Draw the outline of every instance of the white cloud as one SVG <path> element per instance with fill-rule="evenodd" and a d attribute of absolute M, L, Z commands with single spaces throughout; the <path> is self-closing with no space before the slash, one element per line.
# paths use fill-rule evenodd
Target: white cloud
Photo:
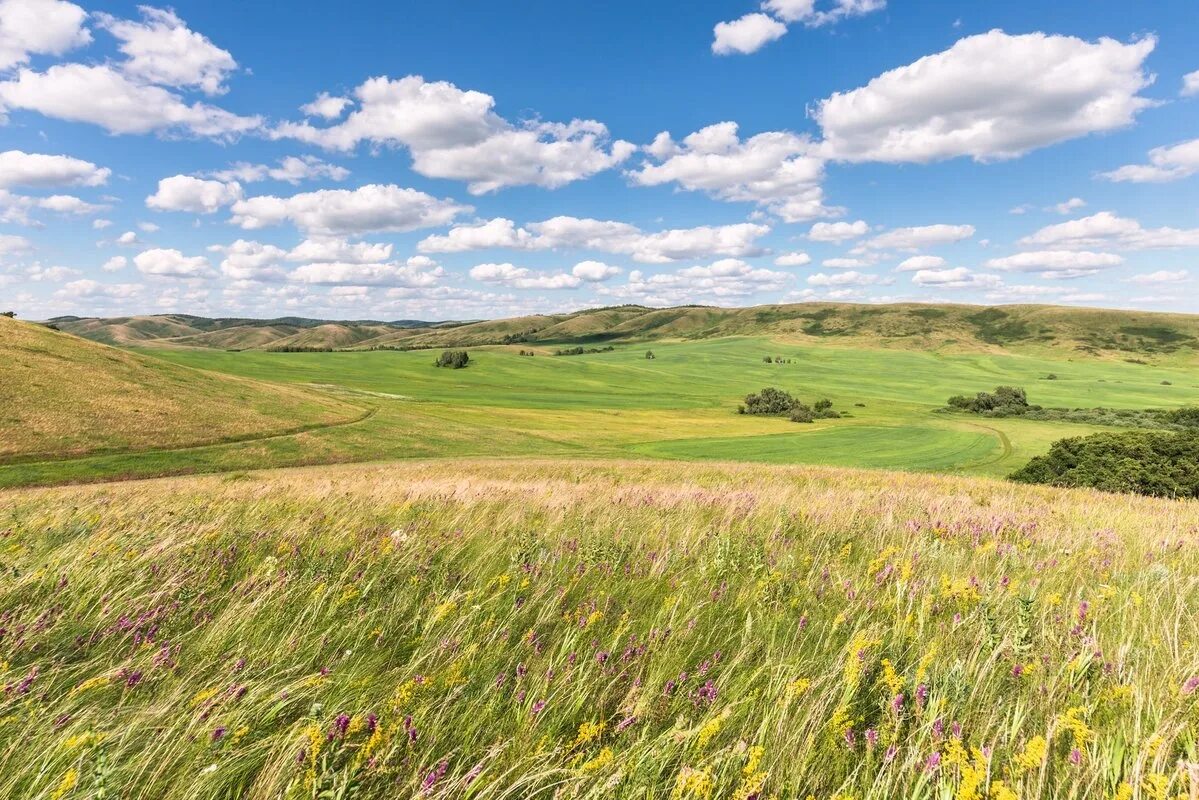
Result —
<path fill-rule="evenodd" d="M 143 5 L 138 7 L 144 17 L 141 22 L 118 19 L 108 14 L 100 13 L 95 16 L 99 25 L 120 41 L 119 49 L 127 58 L 119 67 L 128 75 L 141 82 L 176 87 L 197 88 L 209 95 L 220 94 L 226 90 L 222 82 L 238 66 L 230 53 L 216 46 L 204 36 L 191 30 L 173 11 Z"/>
<path fill-rule="evenodd" d="M 718 55 L 727 55 L 735 53 L 746 54 L 755 52 L 766 44 L 782 37 L 787 31 L 787 26 L 767 14 L 757 13 L 749 13 L 733 21 L 716 23 L 713 30 L 712 52 Z"/>
<path fill-rule="evenodd" d="M 971 272 L 968 268 L 961 267 L 956 268 L 936 270 L 920 270 L 914 273 L 912 283 L 922 287 L 947 288 L 991 288 L 1000 286 L 1001 281 L 997 276 Z"/>
<path fill-rule="evenodd" d="M 1143 285 L 1155 285 L 1181 283 L 1189 280 L 1189 271 L 1185 270 L 1170 271 L 1164 270 L 1159 270 L 1151 273 L 1134 275 L 1126 279 L 1127 282 Z"/>
<path fill-rule="evenodd" d="M 810 286 L 825 287 L 864 286 L 876 284 L 880 278 L 876 275 L 854 271 L 831 274 L 818 273 L 808 277 L 807 282 Z"/>
<path fill-rule="evenodd" d="M 105 184 L 111 174 L 111 169 L 98 167 L 90 162 L 64 155 L 32 154 L 17 150 L 10 150 L 0 153 L 0 188 L 10 188 L 18 186 L 39 188 L 67 186 L 99 186 Z"/>
<path fill-rule="evenodd" d="M 33 246 L 31 241 L 25 237 L 17 235 L 7 234 L 0 234 L 0 259 L 12 255 L 27 252 L 32 250 Z"/>
<path fill-rule="evenodd" d="M 340 124 L 317 128 L 307 121 L 281 124 L 272 131 L 274 138 L 292 138 L 334 150 L 351 151 L 364 142 L 377 146 L 405 146 L 413 158 L 413 170 L 424 176 L 466 181 L 471 194 L 486 194 L 509 186 L 526 185 L 556 188 L 618 165 L 633 153 L 636 146 L 624 141 L 610 142 L 606 126 L 593 120 L 574 120 L 566 124 L 532 121 L 516 126 L 493 112 L 494 98 L 482 92 L 462 90 L 448 82 L 427 82 L 419 75 L 393 80 L 386 77 L 371 78 L 353 91 L 356 107 Z"/>
<path fill-rule="evenodd" d="M 1183 86 L 1180 92 L 1181 96 L 1187 97 L 1199 94 L 1199 70 L 1184 75 L 1183 80 Z"/>
<path fill-rule="evenodd" d="M 605 281 L 621 272 L 620 268 L 597 261 L 589 260 L 577 263 L 571 270 L 571 274 L 575 277 L 587 282 L 601 282 Z"/>
<path fill-rule="evenodd" d="M 321 92 L 313 101 L 301 107 L 300 110 L 307 115 L 320 117 L 327 120 L 335 119 L 341 116 L 347 106 L 353 104 L 349 97 L 333 96 L 326 92 Z"/>
<path fill-rule="evenodd" d="M 1077 197 L 1073 197 L 1068 200 L 1055 204 L 1048 209 L 1060 214 L 1065 215 L 1069 214 L 1078 209 L 1086 206 L 1088 204 L 1082 199 Z"/>
<path fill-rule="evenodd" d="M 838 243 L 865 235 L 870 230 L 865 220 L 858 220 L 852 223 L 842 221 L 833 223 L 820 222 L 813 225 L 806 237 L 814 241 Z"/>
<path fill-rule="evenodd" d="M 886 0 L 832 0 L 829 8 L 823 10 L 816 8 L 816 0 L 766 0 L 762 4 L 762 8 L 787 22 L 801 22 L 807 26 L 814 27 L 835 23 L 849 17 L 861 16 L 881 10 L 886 7 Z"/>
<path fill-rule="evenodd" d="M 258 129 L 262 123 L 261 117 L 242 117 L 214 106 L 197 102 L 189 105 L 176 94 L 161 87 L 135 82 L 110 65 L 57 64 L 40 73 L 27 69 L 20 70 L 15 79 L 0 82 L 0 107 L 35 111 L 49 117 L 71 121 L 95 124 L 114 134 L 132 134 L 185 132 L 196 136 L 227 139 Z"/>
<path fill-rule="evenodd" d="M 128 264 L 128 260 L 123 256 L 115 256 L 106 260 L 102 266 L 101 269 L 106 272 L 115 272 L 124 269 Z"/>
<path fill-rule="evenodd" d="M 812 259 L 807 253 L 795 251 L 783 254 L 774 259 L 774 265 L 784 267 L 797 267 L 804 266 L 811 263 Z"/>
<path fill-rule="evenodd" d="M 914 250 L 932 246 L 955 243 L 973 237 L 976 231 L 973 225 L 961 225 L 935 224 L 934 225 L 896 228 L 863 242 L 862 247 L 868 249 L 883 249 Z"/>
<path fill-rule="evenodd" d="M 296 262 L 382 263 L 388 261 L 391 257 L 393 245 L 383 243 L 350 242 L 343 238 L 328 237 L 324 238 L 307 239 L 287 253 L 287 261 Z"/>
<path fill-rule="evenodd" d="M 676 144 L 667 132 L 659 133 L 646 152 L 659 163 L 645 163 L 639 169 L 626 173 L 636 185 L 651 186 L 673 183 L 688 191 L 702 191 L 721 200 L 758 203 L 788 222 L 797 222 L 841 212 L 823 206 L 823 191 L 820 184 L 824 176 L 824 160 L 812 154 L 816 149 L 809 137 L 786 132 L 765 132 L 743 140 L 738 137 L 736 122 L 722 122 L 696 131 Z"/>
<path fill-rule="evenodd" d="M 121 299 L 135 298 L 143 292 L 143 285 L 134 283 L 120 284 L 103 284 L 91 279 L 80 279 L 66 284 L 54 294 L 59 299 L 93 299 L 98 298 Z"/>
<path fill-rule="evenodd" d="M 1056 249 L 1081 249 L 1110 247 L 1129 250 L 1164 249 L 1199 246 L 1199 229 L 1181 229 L 1166 227 L 1151 229 L 1144 228 L 1137 220 L 1117 216 L 1111 212 L 1104 211 L 1087 217 L 1044 227 L 1033 234 L 1020 240 L 1021 246 L 1047 246 Z"/>
<path fill-rule="evenodd" d="M 262 181 L 268 178 L 296 185 L 305 180 L 312 180 L 326 178 L 336 181 L 344 180 L 350 174 L 348 169 L 324 161 L 316 157 L 307 155 L 301 157 L 289 156 L 279 160 L 278 166 L 272 167 L 268 165 L 239 162 L 231 165 L 228 169 L 211 172 L 210 176 L 222 181 L 238 181 L 244 183 L 250 183 Z"/>
<path fill-rule="evenodd" d="M 105 229 L 109 227 L 113 224 L 111 220 L 105 219 L 95 219 L 92 223 L 92 228 L 96 230 L 101 230 Z"/>
<path fill-rule="evenodd" d="M 211 271 L 207 258 L 202 256 L 186 257 L 178 249 L 151 249 L 140 253 L 132 260 L 141 273 L 148 276 L 181 277 L 189 278 L 210 276 Z"/>
<path fill-rule="evenodd" d="M 793 281 L 791 273 L 755 268 L 740 259 L 725 258 L 706 266 L 687 267 L 673 272 L 648 275 L 637 269 L 631 272 L 625 285 L 597 288 L 597 293 L 609 297 L 648 303 L 655 305 L 671 305 L 694 302 L 700 299 L 713 299 L 718 300 L 746 297 L 761 293 L 781 291 Z"/>
<path fill-rule="evenodd" d="M 1199 171 L 1199 138 L 1170 146 L 1153 148 L 1148 154 L 1150 164 L 1132 164 L 1123 166 L 1115 170 L 1100 175 L 1110 181 L 1142 183 L 1171 181 L 1189 177 Z"/>
<path fill-rule="evenodd" d="M 7 70 L 27 62 L 31 54 L 59 55 L 90 42 L 92 36 L 83 26 L 88 13 L 78 5 L 60 0 L 0 0 L 0 70 Z"/>
<path fill-rule="evenodd" d="M 285 273 L 279 266 L 288 254 L 285 250 L 273 245 L 239 239 L 229 245 L 214 245 L 207 248 L 212 252 L 216 252 L 225 256 L 219 266 L 223 275 L 234 280 L 255 281 L 279 281 L 285 277 Z"/>
<path fill-rule="evenodd" d="M 127 231 L 118 236 L 116 241 L 118 245 L 131 246 L 140 243 L 140 241 L 135 231 Z"/>
<path fill-rule="evenodd" d="M 537 272 L 524 267 L 517 267 L 509 263 L 485 263 L 473 267 L 469 272 L 471 278 L 480 282 L 498 284 L 520 289 L 566 289 L 578 287 L 582 282 L 580 277 L 562 272 L 552 273 Z"/>
<path fill-rule="evenodd" d="M 1019 253 L 1011 256 L 991 259 L 985 263 L 988 268 L 1010 271 L 1031 272 L 1039 272 L 1043 278 L 1075 278 L 1089 276 L 1101 270 L 1121 265 L 1125 259 L 1115 254 L 1073 250 L 1051 250 Z"/>
<path fill-rule="evenodd" d="M 870 266 L 870 262 L 863 259 L 853 258 L 835 257 L 822 260 L 821 264 L 826 267 L 838 269 L 855 269 Z"/>
<path fill-rule="evenodd" d="M 861 88 L 833 95 L 819 103 L 813 114 L 823 132 L 828 157 L 847 161 L 924 162 L 966 156 L 982 161 L 1012 158 L 1056 142 L 1131 125 L 1137 113 L 1153 103 L 1137 94 L 1153 80 L 1141 67 L 1157 42 L 1150 36 L 1127 45 L 1106 37 L 1092 43 L 1073 37 L 1035 33 L 1014 36 L 997 30 L 961 39 L 949 49 L 880 75 Z"/>
<path fill-rule="evenodd" d="M 13 194 L 4 189 L 0 189 L 0 222 L 13 224 L 28 225 L 35 224 L 29 213 L 35 210 L 46 210 L 60 214 L 79 215 L 87 215 L 106 210 L 108 206 L 92 204 L 72 195 L 54 195 L 46 197 L 33 197 Z"/>
<path fill-rule="evenodd" d="M 290 280 L 302 283 L 324 285 L 423 287 L 434 286 L 446 272 L 429 259 L 417 256 L 404 263 L 393 262 L 364 264 L 360 263 L 327 262 L 306 264 L 295 269 L 289 275 Z"/>
<path fill-rule="evenodd" d="M 69 278 L 81 275 L 79 270 L 61 266 L 55 266 L 45 267 L 40 264 L 34 264 L 26 270 L 25 276 L 28 280 L 39 282 L 61 283 Z"/>
<path fill-rule="evenodd" d="M 452 228 L 448 234 L 427 237 L 417 245 L 421 252 L 462 252 L 479 249 L 502 248 L 529 250 L 560 248 L 573 248 L 625 255 L 644 263 L 660 263 L 715 256 L 754 257 L 766 252 L 755 241 L 770 231 L 768 226 L 751 223 L 666 230 L 648 234 L 630 223 L 563 216 L 517 228 L 510 220 L 499 218 L 484 223 Z"/>
<path fill-rule="evenodd" d="M 322 236 L 350 235 L 371 232 L 402 232 L 428 227 L 450 224 L 460 214 L 472 210 L 447 199 L 440 200 L 423 192 L 394 185 L 368 184 L 353 190 L 323 190 L 284 197 L 265 195 L 240 200 L 232 205 L 232 221 L 245 229 L 257 229 L 290 221 L 307 233 Z"/>
<path fill-rule="evenodd" d="M 205 214 L 214 213 L 224 206 L 232 204 L 243 196 L 241 186 L 235 182 L 227 183 L 215 180 L 205 180 L 184 175 L 177 175 L 159 180 L 156 193 L 147 197 L 145 203 L 147 207 L 161 211 L 178 211 Z"/>
<path fill-rule="evenodd" d="M 939 269 L 945 267 L 947 263 L 945 259 L 937 256 L 932 256 L 923 255 L 909 257 L 903 261 L 896 267 L 896 271 L 903 272 L 923 270 Z"/>

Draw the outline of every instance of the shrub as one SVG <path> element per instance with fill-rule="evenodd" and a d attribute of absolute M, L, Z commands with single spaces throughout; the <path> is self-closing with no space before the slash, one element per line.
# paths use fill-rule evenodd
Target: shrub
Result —
<path fill-rule="evenodd" d="M 435 363 L 436 367 L 446 367 L 454 369 L 458 369 L 466 367 L 469 361 L 469 355 L 466 351 L 458 350 L 447 350 L 440 355 Z"/>
<path fill-rule="evenodd" d="M 1030 406 L 1024 389 L 1010 386 L 998 386 L 993 393 L 979 392 L 972 398 L 961 395 L 950 397 L 947 402 L 950 408 L 981 414 L 996 416 L 1007 416 L 1023 414 L 1031 409 L 1039 409 L 1039 406 Z"/>
<path fill-rule="evenodd" d="M 647 360 L 652 360 L 656 358 L 652 350 L 650 350 L 646 352 L 645 357 Z"/>
<path fill-rule="evenodd" d="M 747 395 L 744 402 L 745 413 L 753 415 L 786 415 L 802 404 L 787 392 L 773 387 L 768 387 L 755 394 Z"/>
<path fill-rule="evenodd" d="M 11 318 L 16 318 L 16 312 L 12 311 L 0 312 L 0 316 Z"/>
<path fill-rule="evenodd" d="M 802 403 L 795 407 L 792 411 L 789 418 L 791 422 L 802 423 L 813 423 L 816 417 L 811 409 Z"/>
<path fill-rule="evenodd" d="M 1199 432 L 1170 433 L 1153 431 L 1129 431 L 1063 439 L 1054 443 L 1046 455 L 1035 457 L 1024 467 L 1010 476 L 1014 481 L 1068 487 L 1086 487 L 1115 492 L 1128 492 L 1162 497 L 1199 498 Z"/>
<path fill-rule="evenodd" d="M 770 356 L 764 356 L 762 360 L 766 363 L 772 363 L 774 359 Z"/>

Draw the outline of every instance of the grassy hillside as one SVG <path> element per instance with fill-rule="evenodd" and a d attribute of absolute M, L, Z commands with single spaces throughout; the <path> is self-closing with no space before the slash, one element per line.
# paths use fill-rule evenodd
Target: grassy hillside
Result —
<path fill-rule="evenodd" d="M 362 467 L 0 494 L 6 580 L 0 586 L 0 742 L 0 797 L 218 798 L 524 798 L 970 798 L 1186 798 L 1199 788 L 1184 762 L 1194 762 L 1199 715 L 1199 505 L 954 478 L 820 469 L 525 461 Z"/>
<path fill-rule="evenodd" d="M 734 336 L 766 336 L 789 341 L 936 351 L 1067 350 L 1073 353 L 1194 363 L 1199 352 L 1199 316 L 1192 315 L 1028 305 L 994 307 L 914 304 L 872 305 L 806 303 L 742 308 L 685 307 L 662 309 L 628 306 L 460 324 L 425 325 L 340 322 L 336 326 L 305 324 L 305 335 L 288 344 L 300 346 L 364 349 L 375 347 L 429 348 L 510 343 L 552 344 L 610 342 L 636 343 L 675 339 L 692 340 Z M 61 323 L 67 330 L 102 341 L 148 345 L 216 347 L 222 349 L 271 349 L 285 341 L 275 329 L 284 321 L 237 321 L 236 330 L 220 321 L 175 316 L 104 320 L 79 320 Z M 202 331 L 222 330 L 222 336 L 194 336 Z M 177 330 L 180 324 L 192 329 L 190 333 Z"/>
<path fill-rule="evenodd" d="M 0 461 L 37 457 L 65 457 L 105 451 L 184 446 L 290 432 L 305 428 L 351 420 L 362 415 L 362 409 L 339 399 L 302 388 L 270 384 L 206 372 L 121 350 L 37 325 L 0 317 Z"/>

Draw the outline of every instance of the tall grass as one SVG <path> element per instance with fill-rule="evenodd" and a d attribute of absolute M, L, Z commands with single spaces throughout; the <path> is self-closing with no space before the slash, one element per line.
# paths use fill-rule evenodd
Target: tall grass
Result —
<path fill-rule="evenodd" d="M 16 798 L 521 798 L 525 797 L 754 798 L 1158 798 L 1194 796 L 1199 725 L 1199 505 L 928 476 L 807 469 L 679 465 L 478 462 L 295 472 L 0 494 L 0 796 Z"/>

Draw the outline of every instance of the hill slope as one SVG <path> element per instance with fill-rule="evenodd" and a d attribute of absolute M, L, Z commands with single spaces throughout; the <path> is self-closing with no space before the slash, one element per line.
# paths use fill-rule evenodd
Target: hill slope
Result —
<path fill-rule="evenodd" d="M 274 385 L 202 371 L 131 353 L 37 325 L 0 317 L 0 461 L 41 455 L 62 457 L 100 451 L 171 447 L 265 435 L 354 419 L 362 414 L 359 408 L 304 388 Z"/>
<path fill-rule="evenodd" d="M 355 322 L 331 323 L 309 320 L 210 320 L 181 316 L 64 320 L 57 323 L 65 330 L 105 342 L 145 346 L 174 346 L 269 350 L 287 347 L 322 349 L 427 348 L 526 343 L 543 344 L 614 342 L 636 343 L 668 339 L 702 339 L 736 335 L 766 336 L 800 342 L 818 341 L 919 350 L 997 351 L 1003 349 L 1073 351 L 1081 354 L 1123 357 L 1168 357 L 1189 361 L 1199 355 L 1199 316 L 1161 313 L 1036 305 L 992 306 L 906 304 L 872 305 L 806 303 L 736 308 L 690 306 L 660 309 L 624 306 L 467 323 Z"/>

